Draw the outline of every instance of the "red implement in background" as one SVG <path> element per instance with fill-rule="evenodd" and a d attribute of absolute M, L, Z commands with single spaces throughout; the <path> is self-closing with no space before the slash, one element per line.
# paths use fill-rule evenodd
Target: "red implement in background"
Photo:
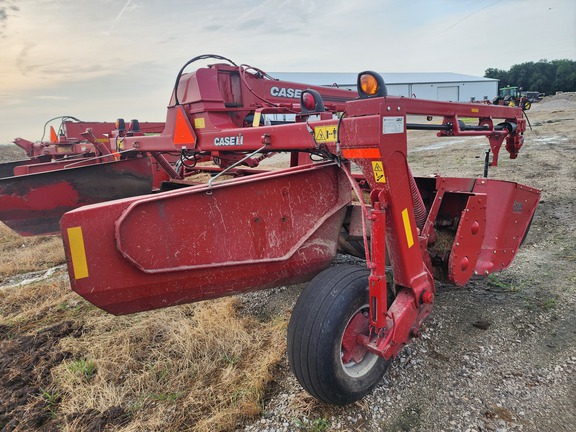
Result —
<path fill-rule="evenodd" d="M 67 116 L 62 122 L 57 133 L 52 129 L 52 142 L 33 142 L 18 138 L 13 142 L 25 150 L 30 159 L 0 164 L 0 220 L 23 236 L 50 234 L 58 232 L 60 217 L 66 212 L 83 205 L 130 196 L 147 194 L 169 177 L 149 156 L 142 155 L 128 159 L 110 150 L 111 137 L 142 136 L 146 133 L 160 133 L 165 124 L 133 121 L 126 126 L 122 121 L 116 123 L 72 121 Z"/>
<path fill-rule="evenodd" d="M 0 179 L 0 195 L 2 200 L 0 206 L 0 219 L 9 227 L 24 236 L 52 233 L 59 231 L 59 221 L 63 214 L 77 207 L 106 200 L 150 193 L 152 189 L 151 162 L 149 157 L 143 157 L 114 162 L 102 163 L 76 168 L 72 167 L 40 173 L 8 178 Z M 82 176 L 74 176 L 74 170 L 82 169 Z"/>
<path fill-rule="evenodd" d="M 84 155 L 91 156 L 100 154 L 100 150 L 83 136 L 90 129 L 96 143 L 101 143 L 110 150 L 109 137 L 121 124 L 109 122 L 86 122 L 64 116 L 56 132 L 51 126 L 50 141 L 33 142 L 22 138 L 15 138 L 14 143 L 25 151 L 27 156 L 31 159 L 40 159 L 39 162 L 63 158 L 75 157 Z M 139 133 L 149 134 L 161 132 L 164 126 L 162 122 L 144 122 L 132 121 L 123 127 L 123 131 L 130 133 L 135 127 Z"/>

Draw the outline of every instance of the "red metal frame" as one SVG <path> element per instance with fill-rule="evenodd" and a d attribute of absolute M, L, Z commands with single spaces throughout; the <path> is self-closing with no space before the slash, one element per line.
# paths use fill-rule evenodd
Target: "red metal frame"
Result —
<path fill-rule="evenodd" d="M 474 276 L 484 276 L 508 266 L 524 238 L 539 198 L 539 191 L 516 183 L 493 180 L 432 177 L 413 180 L 407 161 L 408 129 L 429 129 L 441 136 L 485 136 L 492 151 L 492 166 L 498 163 L 499 150 L 504 143 L 512 159 L 519 154 L 526 125 L 521 109 L 493 105 L 431 101 L 397 97 L 382 97 L 358 100 L 355 93 L 340 89 L 310 86 L 322 96 L 326 110 L 315 118 L 300 113 L 298 95 L 308 86 L 272 80 L 253 68 L 216 65 L 181 76 L 169 107 L 163 132 L 154 136 L 125 136 L 114 132 L 110 138 L 110 151 L 150 152 L 156 156 L 173 152 L 196 158 L 211 158 L 222 172 L 242 173 L 241 165 L 255 166 L 269 153 L 293 151 L 292 168 L 272 173 L 262 172 L 220 183 L 205 184 L 175 191 L 81 207 L 64 215 L 60 222 L 73 289 L 98 306 L 117 315 L 307 280 L 331 262 L 346 209 L 359 180 L 370 192 L 371 208 L 363 207 L 364 225 L 370 222 L 371 253 L 367 254 L 369 269 L 369 332 L 360 321 L 345 335 L 351 359 L 368 350 L 390 359 L 415 335 L 430 312 L 435 292 L 434 276 L 462 286 Z M 262 114 L 295 114 L 295 123 L 263 125 Z M 199 167 L 173 167 L 157 159 L 179 186 L 183 177 Z M 300 167 L 302 153 L 319 155 L 329 162 Z M 387 257 L 392 269 L 395 299 L 388 305 Z M 411 117 L 442 117 L 442 124 L 408 123 Z M 349 161 L 360 167 L 362 175 L 353 177 L 348 170 Z M 450 246 L 442 248 L 437 236 L 448 236 Z M 476 119 L 477 125 L 463 124 L 462 119 Z M 352 338 L 364 348 L 356 351 Z"/>

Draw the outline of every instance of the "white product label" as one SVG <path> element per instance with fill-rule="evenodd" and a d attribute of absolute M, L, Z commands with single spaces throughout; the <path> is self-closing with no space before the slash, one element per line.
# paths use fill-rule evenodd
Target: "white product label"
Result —
<path fill-rule="evenodd" d="M 389 134 L 404 133 L 404 117 L 383 117 L 383 129 L 382 127 L 383 134 Z"/>

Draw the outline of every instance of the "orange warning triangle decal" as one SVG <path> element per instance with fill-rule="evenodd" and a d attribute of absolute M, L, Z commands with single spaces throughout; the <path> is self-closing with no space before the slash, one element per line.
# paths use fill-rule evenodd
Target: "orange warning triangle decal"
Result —
<path fill-rule="evenodd" d="M 55 143 L 59 142 L 58 141 L 58 138 L 56 133 L 53 127 L 54 126 L 50 126 L 50 142 Z"/>
<path fill-rule="evenodd" d="M 190 123 L 187 117 L 184 112 L 184 108 L 181 106 L 176 106 L 176 118 L 174 132 L 173 142 L 180 145 L 185 144 L 187 145 L 196 143 L 196 136 Z"/>

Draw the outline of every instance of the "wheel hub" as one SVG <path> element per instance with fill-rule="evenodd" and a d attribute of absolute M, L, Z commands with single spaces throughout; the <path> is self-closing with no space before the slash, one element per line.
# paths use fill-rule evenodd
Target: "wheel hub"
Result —
<path fill-rule="evenodd" d="M 366 347 L 357 341 L 357 335 L 367 335 L 369 331 L 369 322 L 368 318 L 363 311 L 360 311 L 354 315 L 347 326 L 342 339 L 342 362 L 346 364 L 351 362 L 360 363 L 364 358 L 368 351 Z"/>

